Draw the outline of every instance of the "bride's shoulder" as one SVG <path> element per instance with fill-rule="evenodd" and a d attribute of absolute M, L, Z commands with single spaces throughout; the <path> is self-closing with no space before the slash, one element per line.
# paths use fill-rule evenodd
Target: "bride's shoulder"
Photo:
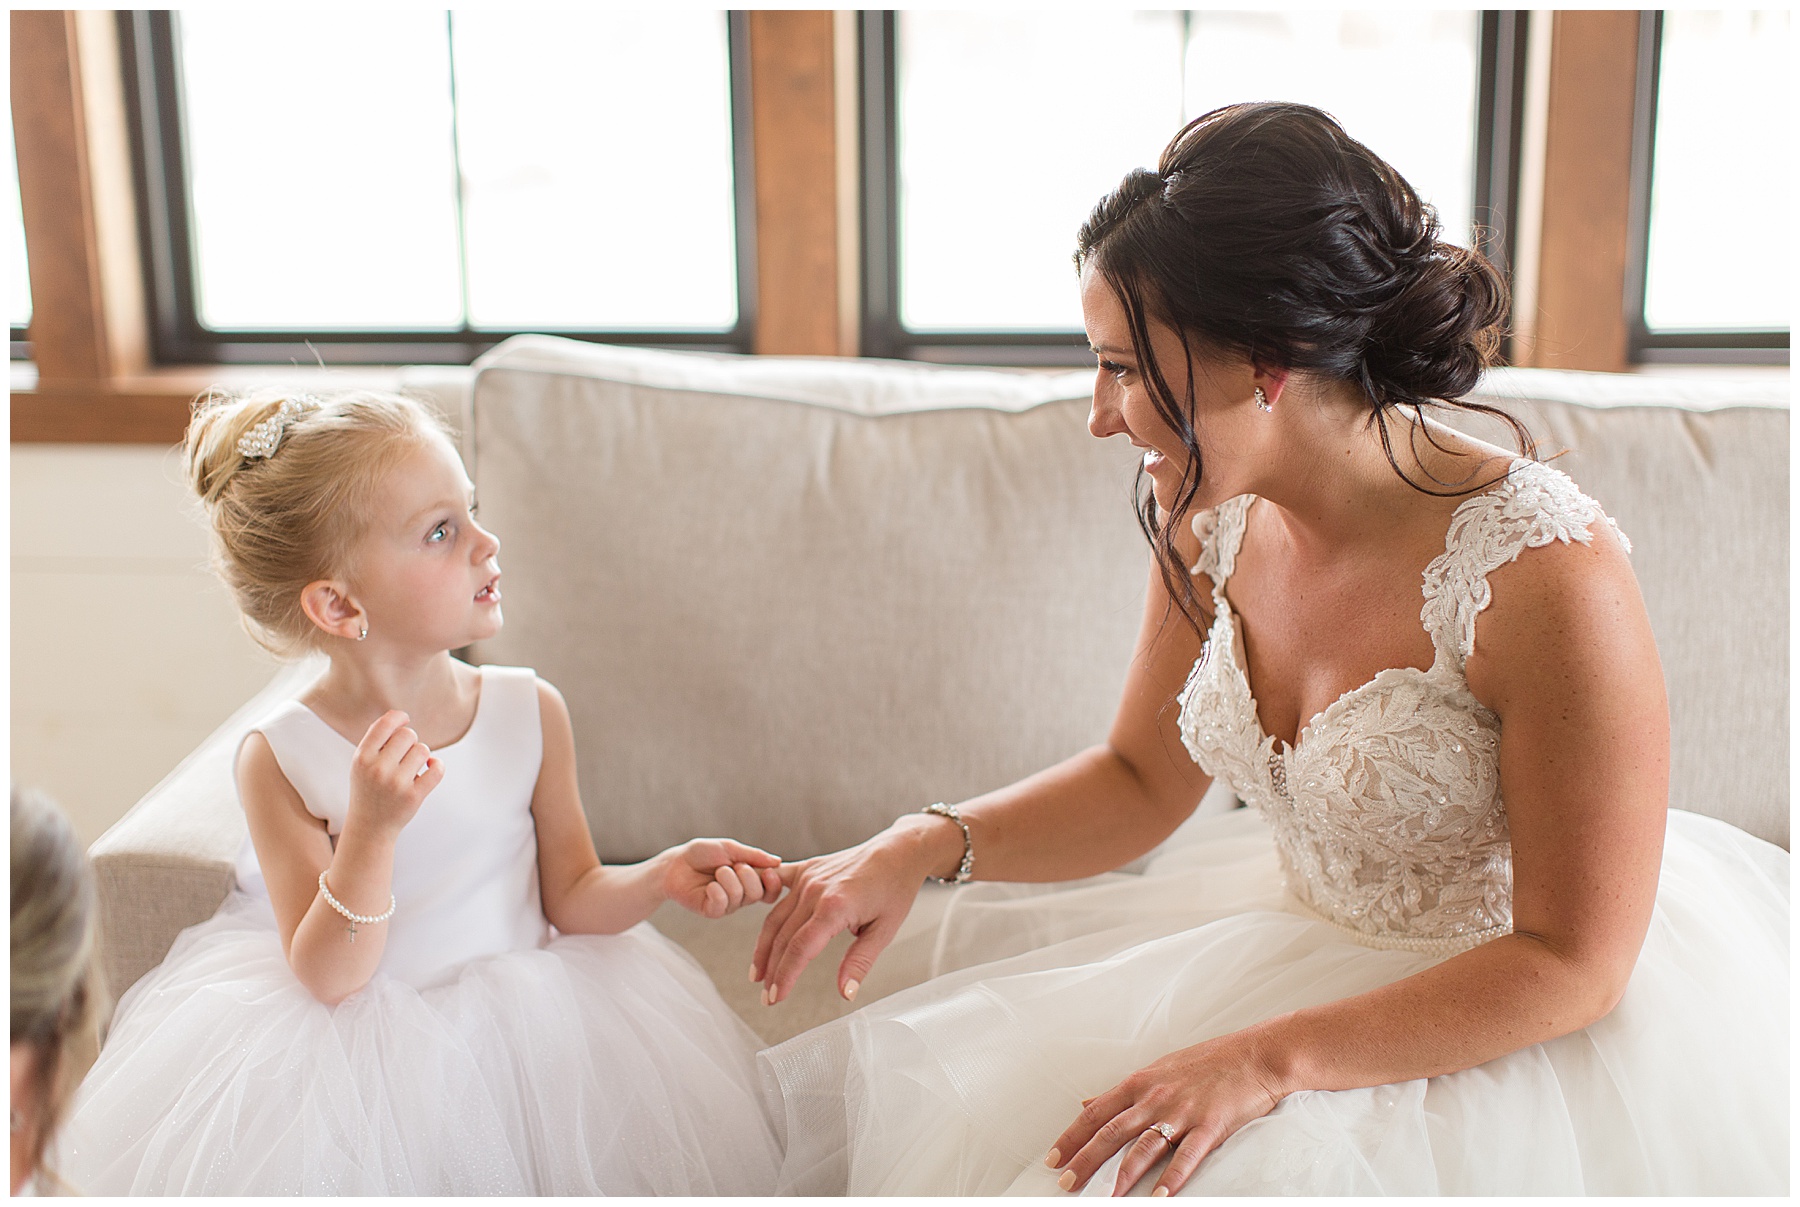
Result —
<path fill-rule="evenodd" d="M 1524 684 L 1546 674 L 1565 676 L 1611 665 L 1626 679 L 1633 664 L 1657 665 L 1654 641 L 1624 535 L 1600 507 L 1556 468 L 1527 460 L 1517 463 L 1504 484 L 1488 494 L 1492 513 L 1475 543 L 1488 546 L 1477 559 L 1484 589 L 1475 605 L 1481 619 L 1470 635 L 1464 673 L 1479 698 L 1505 698 L 1509 681 Z"/>

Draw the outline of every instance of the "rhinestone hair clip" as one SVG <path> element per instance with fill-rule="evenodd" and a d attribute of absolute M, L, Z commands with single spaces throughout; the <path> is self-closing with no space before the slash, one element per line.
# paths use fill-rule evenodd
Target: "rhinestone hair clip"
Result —
<path fill-rule="evenodd" d="M 274 415 L 254 425 L 237 443 L 237 452 L 246 459 L 266 459 L 276 451 L 289 423 L 303 413 L 321 405 L 317 399 L 307 395 L 295 395 L 285 400 Z"/>

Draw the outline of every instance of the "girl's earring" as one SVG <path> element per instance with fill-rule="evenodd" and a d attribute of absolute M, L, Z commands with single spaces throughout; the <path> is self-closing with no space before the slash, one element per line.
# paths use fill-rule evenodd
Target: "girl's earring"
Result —
<path fill-rule="evenodd" d="M 1255 405 L 1261 410 L 1266 413 L 1272 412 L 1272 406 L 1268 399 L 1265 390 L 1259 386 L 1254 388 L 1254 395 Z"/>
<path fill-rule="evenodd" d="M 365 640 L 369 633 L 365 624 L 360 629 L 357 639 L 359 641 Z"/>

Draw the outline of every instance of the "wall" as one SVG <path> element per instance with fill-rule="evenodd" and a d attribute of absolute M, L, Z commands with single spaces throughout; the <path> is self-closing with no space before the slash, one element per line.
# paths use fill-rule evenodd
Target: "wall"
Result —
<path fill-rule="evenodd" d="M 138 445 L 22 445 L 11 449 L 12 653 L 12 778 L 15 783 L 45 789 L 68 810 L 84 843 L 91 843 L 274 673 L 277 664 L 244 634 L 223 588 L 206 568 L 207 536 L 190 507 L 175 449 Z"/>

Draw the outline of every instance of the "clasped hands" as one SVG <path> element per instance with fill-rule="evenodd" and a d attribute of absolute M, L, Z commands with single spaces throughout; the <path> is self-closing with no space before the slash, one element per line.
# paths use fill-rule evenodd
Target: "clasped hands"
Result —
<path fill-rule="evenodd" d="M 1177 1050 L 1135 1072 L 1107 1091 L 1086 1100 L 1073 1123 L 1056 1139 L 1045 1160 L 1050 1168 L 1063 1170 L 1058 1185 L 1069 1191 L 1081 1189 L 1114 1154 L 1126 1149 L 1112 1192 L 1125 1194 L 1162 1159 L 1170 1158 L 1152 1193 L 1155 1197 L 1179 1192 L 1204 1157 L 1245 1124 L 1270 1112 L 1295 1086 L 1285 1085 L 1268 1058 L 1258 1026 Z M 763 1001 L 770 1006 L 787 998 L 800 973 L 838 933 L 848 930 L 856 936 L 838 970 L 839 992 L 849 1001 L 900 927 L 929 869 L 907 843 L 870 841 L 840 852 L 779 866 L 779 879 L 787 890 L 765 918 L 750 969 L 750 980 L 764 982 Z"/>

